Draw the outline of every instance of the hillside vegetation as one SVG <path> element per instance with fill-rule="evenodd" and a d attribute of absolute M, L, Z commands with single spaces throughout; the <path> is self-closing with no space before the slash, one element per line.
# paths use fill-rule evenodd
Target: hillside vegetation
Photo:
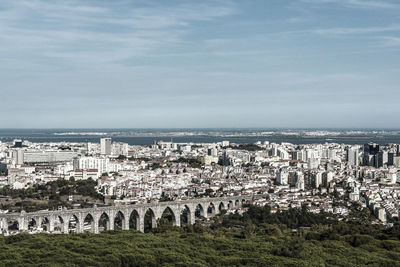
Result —
<path fill-rule="evenodd" d="M 180 228 L 174 227 L 166 220 L 159 221 L 159 227 L 148 234 L 131 231 L 111 231 L 96 235 L 92 234 L 50 235 L 45 234 L 31 235 L 23 234 L 0 238 L 0 264 L 7 266 L 151 266 L 322 266 L 400 266 L 400 225 L 396 224 L 391 228 L 352 221 L 339 222 L 333 218 L 328 218 L 324 215 L 311 214 L 304 209 L 294 209 L 280 214 L 270 214 L 269 208 L 252 207 L 243 215 L 217 216 L 212 227 L 207 228 L 197 224 Z"/>
<path fill-rule="evenodd" d="M 60 205 L 71 209 L 73 204 L 80 204 L 82 207 L 91 206 L 87 203 L 99 202 L 103 202 L 104 198 L 102 195 L 97 192 L 96 188 L 97 182 L 90 178 L 86 180 L 76 180 L 72 179 L 68 180 L 60 179 L 42 184 L 36 184 L 31 187 L 26 189 L 13 189 L 7 186 L 0 188 L 0 196 L 7 197 L 7 201 L 1 201 L 0 205 L 3 210 L 7 209 L 13 212 L 19 212 L 24 209 L 27 212 L 31 212 L 46 209 L 57 209 Z M 72 195 L 77 199 L 72 202 L 67 201 L 67 197 Z"/>

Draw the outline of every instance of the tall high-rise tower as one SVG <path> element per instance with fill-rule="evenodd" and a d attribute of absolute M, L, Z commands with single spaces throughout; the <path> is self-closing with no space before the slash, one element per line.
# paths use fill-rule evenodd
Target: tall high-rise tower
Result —
<path fill-rule="evenodd" d="M 357 147 L 349 147 L 347 151 L 347 161 L 349 165 L 354 166 L 358 166 L 359 164 L 359 151 Z"/>
<path fill-rule="evenodd" d="M 101 138 L 100 142 L 100 146 L 101 154 L 104 155 L 111 155 L 111 138 Z"/>

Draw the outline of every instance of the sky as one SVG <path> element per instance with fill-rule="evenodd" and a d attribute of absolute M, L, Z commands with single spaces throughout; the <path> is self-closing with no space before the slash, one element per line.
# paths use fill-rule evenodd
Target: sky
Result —
<path fill-rule="evenodd" d="M 396 0 L 207 0 L 201 1 L 149 0 L 0 0 L 0 128 L 164 128 L 243 127 L 388 128 L 398 128 L 400 124 L 400 1 Z"/>

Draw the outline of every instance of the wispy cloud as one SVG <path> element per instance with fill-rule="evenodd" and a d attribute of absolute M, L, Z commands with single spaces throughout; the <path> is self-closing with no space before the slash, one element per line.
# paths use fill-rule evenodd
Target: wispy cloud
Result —
<path fill-rule="evenodd" d="M 389 47 L 400 47 L 400 37 L 386 36 L 379 39 L 383 40 L 383 45 Z"/>
<path fill-rule="evenodd" d="M 71 0 L 67 1 L 25 0 L 17 1 L 5 0 L 0 3 L 0 51 L 17 58 L 23 55 L 25 60 L 36 60 L 39 55 L 45 59 L 60 58 L 69 61 L 76 59 L 76 63 L 83 64 L 114 62 L 127 58 L 153 52 L 155 53 L 163 49 L 176 47 L 184 42 L 184 35 L 191 31 L 190 24 L 201 21 L 212 21 L 235 13 L 235 5 L 229 1 L 214 1 L 205 3 L 179 4 L 172 7 L 168 5 L 146 5 L 138 6 L 130 1 L 110 1 L 100 2 L 97 7 L 86 1 Z"/>
<path fill-rule="evenodd" d="M 370 105 L 382 110 L 399 102 L 398 91 L 399 76 L 397 71 L 399 63 L 400 25 L 398 14 L 398 0 L 311 0 L 269 1 L 215 0 L 192 1 L 174 0 L 0 0 L 0 89 L 2 93 L 0 111 L 3 126 L 62 127 L 127 127 L 198 126 L 201 120 L 204 126 L 219 125 L 223 121 L 229 126 L 242 126 L 256 118 L 273 118 L 282 122 L 282 109 L 287 115 L 287 124 L 295 123 L 298 116 L 325 124 L 327 116 L 342 123 L 346 117 L 348 125 L 365 120 L 359 110 L 362 105 Z M 375 122 L 385 120 L 388 125 L 399 120 L 394 113 L 380 114 Z M 352 122 L 348 114 L 357 114 Z M 345 111 L 342 107 L 343 102 L 349 103 Z M 353 100 L 359 98 L 360 106 Z"/>
<path fill-rule="evenodd" d="M 382 8 L 386 9 L 393 8 L 400 8 L 400 5 L 393 2 L 382 0 L 333 0 L 300 0 L 305 3 L 316 4 L 336 4 L 352 8 Z"/>
<path fill-rule="evenodd" d="M 63 1 L 65 2 L 57 1 L 46 2 L 39 0 L 21 0 L 16 3 L 12 3 L 15 4 L 19 7 L 30 9 L 42 12 L 72 12 L 77 13 L 75 12 L 82 13 L 103 13 L 107 12 L 107 9 L 102 7 L 83 5 L 81 3 L 69 1 Z"/>
<path fill-rule="evenodd" d="M 323 35 L 339 35 L 360 34 L 365 34 L 378 33 L 387 32 L 400 31 L 400 25 L 389 25 L 391 26 L 361 27 L 356 28 L 352 27 L 328 28 L 313 29 L 309 31 L 312 33 Z"/>

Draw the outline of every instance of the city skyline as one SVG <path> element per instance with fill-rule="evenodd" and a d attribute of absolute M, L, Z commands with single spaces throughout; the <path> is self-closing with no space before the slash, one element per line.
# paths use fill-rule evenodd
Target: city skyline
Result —
<path fill-rule="evenodd" d="M 2 128 L 395 128 L 399 120 L 395 111 L 398 101 L 400 30 L 399 15 L 400 5 L 397 1 L 325 0 L 261 1 L 207 1 L 203 2 L 175 1 L 105 1 L 7 1 L 0 2 L 0 55 L 3 63 L 0 67 L 1 104 Z"/>
<path fill-rule="evenodd" d="M 400 100 L 400 0 L 394 0 L 99 0 L 1 0 L 0 5 L 0 204 L 0 266 L 320 266 L 398 266 L 400 257 L 400 120 L 396 111 Z"/>

